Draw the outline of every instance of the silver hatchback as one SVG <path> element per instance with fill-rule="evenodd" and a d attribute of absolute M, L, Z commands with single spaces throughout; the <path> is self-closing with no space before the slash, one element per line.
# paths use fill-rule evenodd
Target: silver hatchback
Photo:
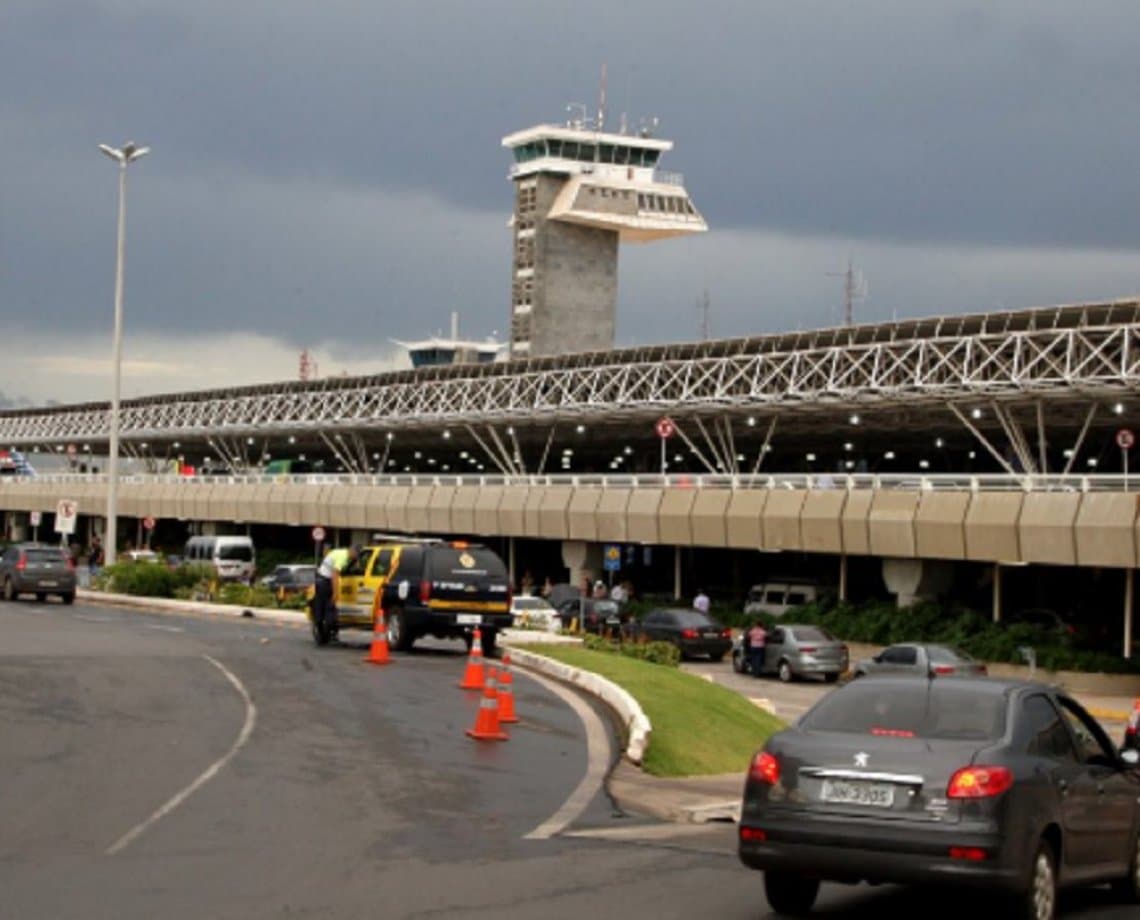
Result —
<path fill-rule="evenodd" d="M 30 543 L 9 546 L 0 557 L 0 589 L 5 600 L 14 600 L 21 594 L 34 594 L 37 600 L 44 601 L 49 594 L 59 596 L 67 605 L 75 601 L 77 581 L 75 569 L 67 552 L 59 547 Z"/>
<path fill-rule="evenodd" d="M 821 676 L 828 682 L 834 682 L 848 669 L 849 653 L 846 645 L 818 626 L 802 624 L 781 624 L 773 628 L 767 635 L 762 675 L 774 674 L 786 683 L 794 679 L 815 675 Z M 739 673 L 752 673 L 744 641 L 746 634 L 734 640 L 732 656 L 734 669 Z"/>

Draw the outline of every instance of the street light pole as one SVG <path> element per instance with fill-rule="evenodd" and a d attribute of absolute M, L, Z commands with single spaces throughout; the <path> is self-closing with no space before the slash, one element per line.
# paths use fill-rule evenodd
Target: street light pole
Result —
<path fill-rule="evenodd" d="M 102 144 L 98 145 L 101 151 L 119 164 L 119 193 L 113 341 L 112 372 L 112 395 L 109 428 L 108 483 L 104 556 L 106 564 L 115 563 L 117 548 L 117 518 L 121 360 L 125 242 L 126 198 L 126 171 L 128 164 L 148 153 L 150 148 L 137 146 L 132 142 L 127 142 L 121 149 Z"/>

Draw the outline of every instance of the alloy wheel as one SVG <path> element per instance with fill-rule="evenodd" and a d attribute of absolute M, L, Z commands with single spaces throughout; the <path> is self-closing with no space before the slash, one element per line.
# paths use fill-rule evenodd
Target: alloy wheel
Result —
<path fill-rule="evenodd" d="M 1035 920 L 1053 920 L 1055 908 L 1056 889 L 1052 862 L 1047 851 L 1043 848 L 1037 855 L 1034 866 L 1033 887 L 1032 893 L 1033 899 L 1033 908 Z"/>

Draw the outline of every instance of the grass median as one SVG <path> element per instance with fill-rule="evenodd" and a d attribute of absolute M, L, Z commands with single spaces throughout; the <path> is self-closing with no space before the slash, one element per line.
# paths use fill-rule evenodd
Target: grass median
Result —
<path fill-rule="evenodd" d="M 675 668 L 641 661 L 614 654 L 561 645 L 530 646 L 528 650 L 602 676 L 628 691 L 642 708 L 652 725 L 652 736 L 641 767 L 648 773 L 659 776 L 710 775 L 745 771 L 752 755 L 772 733 L 785 727 L 781 721 L 735 692 Z"/>

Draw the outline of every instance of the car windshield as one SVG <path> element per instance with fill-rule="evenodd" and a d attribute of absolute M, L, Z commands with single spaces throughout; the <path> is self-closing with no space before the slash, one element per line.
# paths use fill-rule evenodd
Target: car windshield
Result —
<path fill-rule="evenodd" d="M 795 639 L 800 642 L 825 642 L 834 641 L 833 637 L 823 629 L 812 626 L 797 626 L 790 630 Z"/>
<path fill-rule="evenodd" d="M 851 684 L 840 691 L 823 698 L 800 722 L 800 728 L 811 731 L 943 740 L 996 740 L 1004 735 L 1006 703 L 1003 695 L 957 680 L 932 680 L 919 684 L 910 681 L 865 679 Z"/>
<path fill-rule="evenodd" d="M 221 560 L 232 561 L 252 561 L 253 557 L 252 550 L 249 545 L 241 545 L 234 544 L 230 545 L 223 545 L 218 548 L 217 554 L 217 558 Z"/>
<path fill-rule="evenodd" d="M 549 606 L 543 599 L 531 597 L 517 597 L 515 600 L 515 605 L 517 609 L 541 609 Z"/>

